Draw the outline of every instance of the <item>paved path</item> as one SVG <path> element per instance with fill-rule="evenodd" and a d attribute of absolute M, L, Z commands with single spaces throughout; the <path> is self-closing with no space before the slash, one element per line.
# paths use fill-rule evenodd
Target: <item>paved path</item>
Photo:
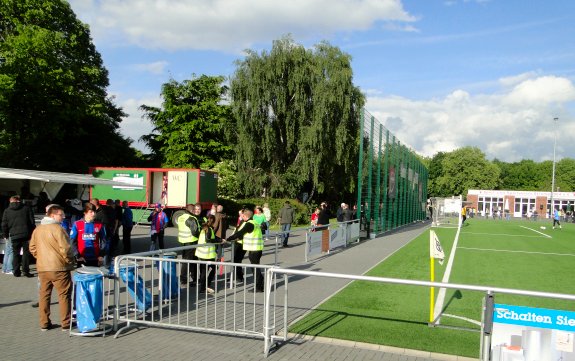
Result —
<path fill-rule="evenodd" d="M 70 337 L 59 329 L 43 332 L 39 331 L 37 310 L 29 305 L 37 299 L 37 279 L 16 278 L 9 275 L 0 275 L 0 360 L 69 360 L 73 359 L 92 360 L 205 360 L 215 361 L 263 360 L 263 340 L 157 328 L 142 328 L 128 332 L 118 339 L 111 337 Z M 304 234 L 290 238 L 291 247 L 279 249 L 278 266 L 318 271 L 361 275 L 403 246 L 423 231 L 426 225 L 419 224 L 407 227 L 381 238 L 366 241 L 342 251 L 306 264 L 304 260 Z M 274 349 L 268 360 L 398 360 L 406 361 L 441 360 L 471 360 L 466 358 L 338 340 L 295 336 L 286 343 Z M 290 309 L 289 318 L 293 319 L 301 316 L 346 285 L 347 280 L 304 277 L 290 283 Z M 142 251 L 148 248 L 147 228 L 136 228 L 133 237 L 134 251 Z M 166 242 L 168 246 L 177 246 L 176 229 L 168 228 Z M 261 263 L 270 264 L 274 262 L 273 246 L 269 244 Z M 56 298 L 53 296 L 52 315 L 53 323 L 58 321 Z"/>

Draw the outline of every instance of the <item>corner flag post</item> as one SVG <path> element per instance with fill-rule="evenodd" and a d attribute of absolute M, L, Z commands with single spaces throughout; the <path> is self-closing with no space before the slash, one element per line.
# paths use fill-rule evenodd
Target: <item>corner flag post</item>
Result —
<path fill-rule="evenodd" d="M 444 259 L 444 252 L 439 240 L 434 230 L 430 230 L 430 278 L 431 282 L 435 282 L 434 271 L 434 259 L 438 257 L 440 264 L 442 264 Z M 430 323 L 433 323 L 434 319 L 434 307 L 435 309 L 434 300 L 434 289 L 433 285 L 430 289 Z"/>

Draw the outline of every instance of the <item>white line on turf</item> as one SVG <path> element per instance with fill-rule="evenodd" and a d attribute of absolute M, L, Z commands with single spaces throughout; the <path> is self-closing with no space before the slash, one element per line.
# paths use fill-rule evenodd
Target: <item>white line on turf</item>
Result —
<path fill-rule="evenodd" d="M 543 233 L 531 228 L 523 226 L 519 226 L 522 228 L 530 230 L 542 235 L 548 238 L 552 238 L 551 236 L 544 233 Z"/>
<path fill-rule="evenodd" d="M 455 255 L 459 238 L 461 227 L 459 227 L 456 233 L 455 239 L 451 250 L 449 258 L 442 281 L 442 283 L 448 283 L 453 264 L 453 262 Z M 433 318 L 437 317 L 436 325 L 440 323 L 441 314 L 445 298 L 446 290 L 445 288 L 440 288 L 437 298 L 434 310 Z"/>
<path fill-rule="evenodd" d="M 532 254 L 541 255 L 545 255 L 562 256 L 575 257 L 575 254 L 550 253 L 542 252 L 521 251 L 515 250 L 493 249 L 476 248 L 464 247 L 459 247 L 459 249 L 471 250 L 482 251 L 491 251 L 500 252 L 517 253 Z"/>
<path fill-rule="evenodd" d="M 481 326 L 481 322 L 476 320 L 460 316 L 443 313 L 442 316 L 449 317 L 462 320 Z"/>
<path fill-rule="evenodd" d="M 541 236 L 535 235 L 530 236 L 513 234 L 494 234 L 490 233 L 470 232 L 462 232 L 466 235 L 481 235 L 500 236 L 513 237 L 532 238 L 541 238 Z"/>

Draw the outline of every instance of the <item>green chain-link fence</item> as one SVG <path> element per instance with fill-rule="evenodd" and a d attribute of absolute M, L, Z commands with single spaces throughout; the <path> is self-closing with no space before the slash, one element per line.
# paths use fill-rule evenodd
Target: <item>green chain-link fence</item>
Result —
<path fill-rule="evenodd" d="M 357 202 L 357 217 L 361 219 L 362 225 L 370 238 L 382 233 L 412 222 L 425 219 L 425 202 L 427 198 L 427 189 L 428 171 L 417 156 L 415 152 L 402 143 L 373 116 L 364 109 L 361 116 L 361 133 L 363 137 L 360 145 Z"/>

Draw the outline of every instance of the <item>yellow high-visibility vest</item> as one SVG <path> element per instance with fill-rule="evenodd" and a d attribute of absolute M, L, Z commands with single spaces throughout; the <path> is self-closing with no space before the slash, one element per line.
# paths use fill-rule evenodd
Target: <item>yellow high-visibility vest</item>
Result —
<path fill-rule="evenodd" d="M 259 251 L 263 250 L 264 246 L 263 236 L 261 230 L 260 225 L 256 221 L 250 220 L 248 222 L 254 225 L 254 230 L 250 233 L 246 233 L 243 238 L 243 249 L 247 251 Z"/>
<path fill-rule="evenodd" d="M 195 254 L 199 259 L 212 260 L 216 258 L 216 248 L 215 244 L 209 246 L 199 247 L 197 248 Z M 207 244 L 206 239 L 206 234 L 205 230 L 202 230 L 199 237 L 198 244 L 199 245 Z M 214 230 L 210 227 L 210 239 L 213 239 L 215 235 Z"/>

